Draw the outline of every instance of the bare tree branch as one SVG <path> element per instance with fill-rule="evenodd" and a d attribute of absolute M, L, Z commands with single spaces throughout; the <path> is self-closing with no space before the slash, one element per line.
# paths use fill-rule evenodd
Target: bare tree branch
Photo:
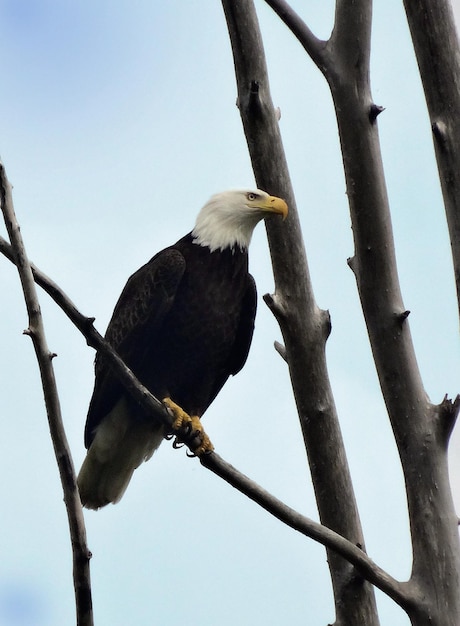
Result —
<path fill-rule="evenodd" d="M 333 47 L 334 61 L 338 62 L 339 56 L 345 67 L 354 62 L 361 73 L 368 77 L 369 69 L 372 14 L 372 0 L 355 0 L 351 3 L 347 0 L 336 0 L 336 4 L 334 28 L 330 40 Z"/>
<path fill-rule="evenodd" d="M 340 555 L 355 567 L 357 572 L 365 579 L 374 584 L 403 607 L 414 602 L 405 583 L 398 582 L 372 561 L 360 547 L 326 527 L 300 514 L 283 503 L 221 458 L 217 453 L 212 452 L 200 457 L 201 464 L 258 504 L 277 519 L 306 536 L 320 543 Z M 94 319 L 82 315 L 71 301 L 56 284 L 32 264 L 34 280 L 44 289 L 85 337 L 88 344 L 104 354 L 104 358 L 110 361 L 114 372 L 128 390 L 144 408 L 170 428 L 172 423 L 172 418 L 161 402 L 152 395 L 136 378 L 111 347 L 93 326 Z M 0 252 L 12 262 L 15 262 L 12 247 L 0 236 Z"/>
<path fill-rule="evenodd" d="M 425 94 L 433 135 L 434 144 L 451 243 L 458 302 L 460 313 L 460 47 L 450 0 L 403 0 Z"/>
<path fill-rule="evenodd" d="M 326 46 L 327 42 L 316 37 L 307 25 L 285 0 L 265 0 L 268 5 L 275 11 L 280 18 L 297 38 L 306 51 L 318 66 L 323 66 L 325 63 L 325 56 L 327 53 Z"/>
<path fill-rule="evenodd" d="M 417 598 L 413 595 L 414 589 L 404 582 L 396 581 L 373 562 L 359 546 L 355 546 L 351 542 L 330 529 L 303 516 L 283 503 L 221 459 L 218 455 L 212 453 L 202 458 L 202 463 L 281 521 L 302 534 L 315 540 L 340 555 L 355 567 L 355 575 L 358 579 L 362 578 L 373 584 L 390 597 L 404 609 L 414 604 Z M 356 580 L 357 585 L 362 583 Z"/>
<path fill-rule="evenodd" d="M 365 546 L 325 358 L 325 346 L 330 330 L 329 314 L 319 309 L 314 298 L 298 216 L 276 115 L 271 99 L 263 45 L 255 9 L 252 0 L 222 0 L 232 46 L 238 91 L 238 103 L 255 176 L 258 186 L 286 199 L 290 209 L 289 217 L 281 229 L 275 224 L 266 224 L 272 260 L 276 289 L 274 296 L 265 296 L 265 300 L 279 322 L 283 336 L 293 389 L 309 461 L 321 522 L 356 544 Z M 365 623 L 369 626 L 378 624 L 378 620 L 373 591 L 368 585 L 362 585 L 352 568 L 333 553 L 328 553 L 328 562 L 331 574 L 336 608 L 336 625 Z"/>
<path fill-rule="evenodd" d="M 0 162 L 0 200 L 6 226 L 11 242 L 11 252 L 18 270 L 22 286 L 29 319 L 29 325 L 25 333 L 31 337 L 39 365 L 50 431 L 60 475 L 70 532 L 73 557 L 73 574 L 76 604 L 77 622 L 78 626 L 93 626 L 93 618 L 89 562 L 91 555 L 87 546 L 85 526 L 71 454 L 64 428 L 52 361 L 54 355 L 48 350 L 39 302 L 32 273 L 14 211 L 10 185 L 7 179 L 4 167 Z"/>

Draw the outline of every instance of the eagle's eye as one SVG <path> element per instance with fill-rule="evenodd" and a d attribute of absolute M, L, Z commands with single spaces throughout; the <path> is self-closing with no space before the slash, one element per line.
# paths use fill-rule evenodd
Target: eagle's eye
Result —
<path fill-rule="evenodd" d="M 257 197 L 258 196 L 254 193 L 251 192 L 247 194 L 247 199 L 250 201 L 254 201 Z"/>

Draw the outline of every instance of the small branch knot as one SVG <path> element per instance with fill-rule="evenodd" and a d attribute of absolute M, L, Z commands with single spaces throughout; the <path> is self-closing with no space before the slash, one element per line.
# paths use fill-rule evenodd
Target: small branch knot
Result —
<path fill-rule="evenodd" d="M 94 333 L 97 332 L 94 327 L 95 317 L 85 317 L 81 324 L 81 330 L 84 335 L 86 339 L 87 346 L 93 347 L 97 349 L 97 345 L 94 342 Z"/>
<path fill-rule="evenodd" d="M 451 400 L 446 393 L 441 403 L 438 406 L 439 416 L 440 416 L 446 443 L 448 442 L 456 423 L 460 409 L 460 395 L 457 395 L 454 400 Z"/>
<path fill-rule="evenodd" d="M 358 261 L 356 256 L 352 256 L 347 259 L 347 263 L 350 268 L 355 275 L 356 276 L 357 276 L 358 266 Z"/>
<path fill-rule="evenodd" d="M 331 333 L 332 329 L 332 325 L 331 316 L 329 310 L 322 310 L 321 315 L 322 315 L 322 319 L 324 331 L 324 336 L 326 340 L 327 340 Z"/>
<path fill-rule="evenodd" d="M 281 300 L 276 294 L 264 294 L 263 298 L 265 302 L 275 317 L 278 321 L 281 317 L 283 320 L 286 316 L 286 312 Z"/>
<path fill-rule="evenodd" d="M 401 313 L 397 314 L 397 319 L 401 326 L 405 322 L 410 314 L 410 310 L 406 310 Z"/>
<path fill-rule="evenodd" d="M 376 121 L 377 117 L 385 110 L 385 107 L 372 103 L 369 108 L 369 119 L 372 124 Z"/>
<path fill-rule="evenodd" d="M 287 362 L 287 353 L 286 349 L 284 345 L 277 341 L 275 341 L 274 344 L 275 349 L 285 362 Z"/>
<path fill-rule="evenodd" d="M 252 80 L 250 86 L 250 91 L 251 95 L 260 93 L 259 92 L 260 86 L 258 81 L 256 80 Z"/>
<path fill-rule="evenodd" d="M 440 145 L 444 146 L 446 142 L 447 138 L 447 127 L 445 123 L 441 121 L 434 121 L 432 124 L 432 131 L 435 138 Z"/>
<path fill-rule="evenodd" d="M 250 84 L 248 105 L 248 109 L 251 115 L 255 116 L 260 117 L 262 113 L 262 104 L 260 94 L 260 83 L 256 80 L 252 80 Z"/>

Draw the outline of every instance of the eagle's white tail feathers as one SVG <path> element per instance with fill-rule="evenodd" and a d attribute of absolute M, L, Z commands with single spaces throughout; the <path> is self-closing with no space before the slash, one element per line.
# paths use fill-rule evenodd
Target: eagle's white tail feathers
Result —
<path fill-rule="evenodd" d="M 164 434 L 163 426 L 148 421 L 134 420 L 130 417 L 125 399 L 123 397 L 101 423 L 97 429 L 96 434 L 81 468 L 78 478 L 78 485 L 82 504 L 88 509 L 97 509 L 111 502 L 116 503 L 121 499 L 129 483 L 134 471 L 142 462 L 147 460 L 151 457 L 162 441 Z"/>

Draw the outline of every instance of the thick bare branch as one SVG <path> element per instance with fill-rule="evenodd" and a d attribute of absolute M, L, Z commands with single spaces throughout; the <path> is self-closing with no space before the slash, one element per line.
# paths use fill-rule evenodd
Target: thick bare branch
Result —
<path fill-rule="evenodd" d="M 7 179 L 4 167 L 0 162 L 0 200 L 6 226 L 11 242 L 11 252 L 19 273 L 29 318 L 29 325 L 25 333 L 31 337 L 39 365 L 50 431 L 60 475 L 70 532 L 73 557 L 73 573 L 76 603 L 77 622 L 78 626 L 93 626 L 93 618 L 89 562 L 91 556 L 87 546 L 85 526 L 71 454 L 63 425 L 59 399 L 52 362 L 53 355 L 47 346 L 43 322 L 33 276 L 14 211 L 10 185 Z"/>
<path fill-rule="evenodd" d="M 336 62 L 340 59 L 339 72 L 342 64 L 346 67 L 352 64 L 356 65 L 357 75 L 362 74 L 364 79 L 368 78 L 369 71 L 372 15 L 372 0 L 355 0 L 351 2 L 347 0 L 336 0 L 336 6 L 334 28 L 330 40 L 333 51 L 334 61 Z"/>
<path fill-rule="evenodd" d="M 451 243 L 458 302 L 460 311 L 460 49 L 450 0 L 404 0 L 405 8 L 425 94 L 433 135 L 434 144 Z"/>
<path fill-rule="evenodd" d="M 363 537 L 325 359 L 325 344 L 330 331 L 329 314 L 317 308 L 312 289 L 295 201 L 281 139 L 277 118 L 271 99 L 262 41 L 253 2 L 249 0 L 237 2 L 222 0 L 232 45 L 238 90 L 238 102 L 253 168 L 258 186 L 287 199 L 291 213 L 282 228 L 267 224 L 276 288 L 275 295 L 264 298 L 278 320 L 283 335 L 293 388 L 310 466 L 321 522 L 356 544 L 364 545 Z M 352 568 L 333 553 L 328 553 L 328 559 L 334 590 L 337 625 L 364 623 L 370 625 L 378 623 L 373 592 L 369 586 L 361 585 Z"/>

